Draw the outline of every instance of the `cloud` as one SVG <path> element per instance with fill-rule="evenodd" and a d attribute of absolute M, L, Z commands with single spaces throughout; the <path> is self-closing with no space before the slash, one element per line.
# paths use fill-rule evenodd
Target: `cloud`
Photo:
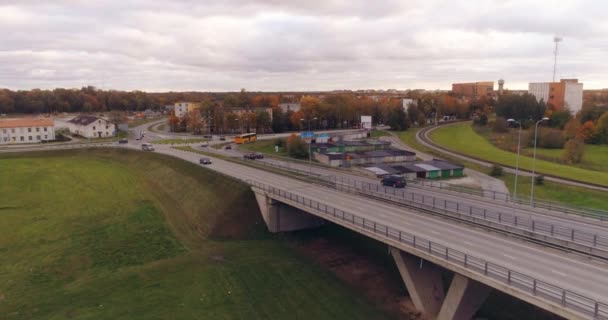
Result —
<path fill-rule="evenodd" d="M 506 79 L 509 88 L 526 88 L 527 82 L 549 80 L 552 72 L 553 35 L 557 33 L 565 37 L 560 49 L 558 76 L 577 77 L 589 87 L 608 87 L 608 64 L 603 63 L 603 57 L 608 56 L 607 23 L 608 4 L 602 2 L 566 0 L 557 5 L 552 1 L 501 1 L 465 2 L 434 0 L 418 1 L 381 0 L 372 2 L 361 0 L 290 1 L 268 0 L 197 1 L 193 0 L 171 1 L 132 0 L 93 2 L 78 0 L 41 1 L 33 0 L 4 0 L 0 8 L 0 85 L 15 89 L 69 87 L 88 85 L 127 90 L 237 90 L 243 87 L 252 90 L 329 90 L 347 88 L 449 88 L 451 82 Z"/>

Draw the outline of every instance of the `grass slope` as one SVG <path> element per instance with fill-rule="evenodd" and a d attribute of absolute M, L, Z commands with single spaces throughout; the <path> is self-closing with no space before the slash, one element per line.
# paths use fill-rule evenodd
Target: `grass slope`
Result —
<path fill-rule="evenodd" d="M 245 185 L 190 163 L 157 154 L 107 149 L 0 155 L 0 181 L 11 181 L 0 185 L 0 319 L 274 319 L 384 319 L 382 315 L 329 273 L 294 254 L 283 242 L 267 234 L 252 194 Z"/>
<path fill-rule="evenodd" d="M 585 146 L 583 158 L 581 163 L 575 165 L 588 169 L 598 171 L 608 172 L 608 145 L 595 145 L 587 144 Z M 549 149 L 537 148 L 537 157 L 554 162 L 562 162 L 564 150 L 562 149 Z M 526 154 L 531 156 L 533 153 L 533 148 L 521 149 Z"/>
<path fill-rule="evenodd" d="M 516 158 L 516 154 L 497 148 L 481 136 L 474 132 L 469 122 L 442 127 L 437 129 L 430 134 L 433 141 L 452 150 L 471 155 L 476 157 L 493 161 L 506 165 L 514 166 Z M 598 172 L 536 159 L 536 171 L 540 173 L 550 174 L 567 178 L 604 185 L 608 185 L 608 172 Z M 532 158 L 524 156 L 520 156 L 520 167 L 528 170 L 532 170 Z"/>
<path fill-rule="evenodd" d="M 255 142 L 246 144 L 239 145 L 239 148 L 244 151 L 254 152 L 258 152 L 270 155 L 281 156 L 288 156 L 287 151 L 285 146 L 286 144 L 286 139 L 282 139 L 284 147 L 280 147 L 279 152 L 275 152 L 276 139 L 269 140 L 259 140 Z"/>

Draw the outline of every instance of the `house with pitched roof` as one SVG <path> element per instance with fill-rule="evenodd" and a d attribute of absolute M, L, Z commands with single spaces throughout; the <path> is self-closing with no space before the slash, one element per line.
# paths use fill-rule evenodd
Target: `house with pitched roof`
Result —
<path fill-rule="evenodd" d="M 106 119 L 97 116 L 91 115 L 80 115 L 66 122 L 68 128 L 71 134 L 78 135 L 87 138 L 98 138 L 113 137 L 116 132 L 116 126 L 112 123 Z"/>

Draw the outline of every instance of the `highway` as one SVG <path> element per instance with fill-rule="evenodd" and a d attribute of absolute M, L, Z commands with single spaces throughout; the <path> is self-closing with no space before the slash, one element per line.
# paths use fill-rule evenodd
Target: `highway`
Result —
<path fill-rule="evenodd" d="M 472 228 L 434 217 L 419 214 L 404 208 L 343 193 L 333 190 L 220 159 L 213 159 L 214 163 L 205 167 L 244 181 L 249 180 L 256 181 L 292 192 L 301 196 L 317 200 L 357 215 L 370 218 L 382 223 L 426 238 L 449 247 L 486 260 L 599 301 L 608 304 L 608 265 L 592 261 L 515 239 L 508 238 Z M 167 146 L 157 146 L 158 152 L 178 157 L 197 164 L 200 156 L 194 153 L 173 149 Z"/>

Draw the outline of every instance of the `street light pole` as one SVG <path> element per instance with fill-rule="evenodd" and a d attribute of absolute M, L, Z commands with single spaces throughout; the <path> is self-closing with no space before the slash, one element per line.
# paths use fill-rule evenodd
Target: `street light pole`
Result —
<path fill-rule="evenodd" d="M 517 198 L 517 190 L 518 178 L 519 162 L 520 152 L 521 136 L 522 126 L 520 121 L 517 121 L 513 119 L 506 120 L 510 123 L 516 123 L 519 125 L 518 140 L 517 152 L 516 163 L 516 167 L 514 184 L 513 197 Z"/>
<path fill-rule="evenodd" d="M 531 181 L 531 187 L 530 202 L 531 206 L 533 204 L 535 176 L 535 160 L 536 154 L 537 140 L 537 136 L 538 126 L 541 122 L 549 120 L 549 118 L 545 117 L 542 118 L 542 119 L 536 122 L 535 129 L 534 141 L 533 160 L 532 174 Z"/>

